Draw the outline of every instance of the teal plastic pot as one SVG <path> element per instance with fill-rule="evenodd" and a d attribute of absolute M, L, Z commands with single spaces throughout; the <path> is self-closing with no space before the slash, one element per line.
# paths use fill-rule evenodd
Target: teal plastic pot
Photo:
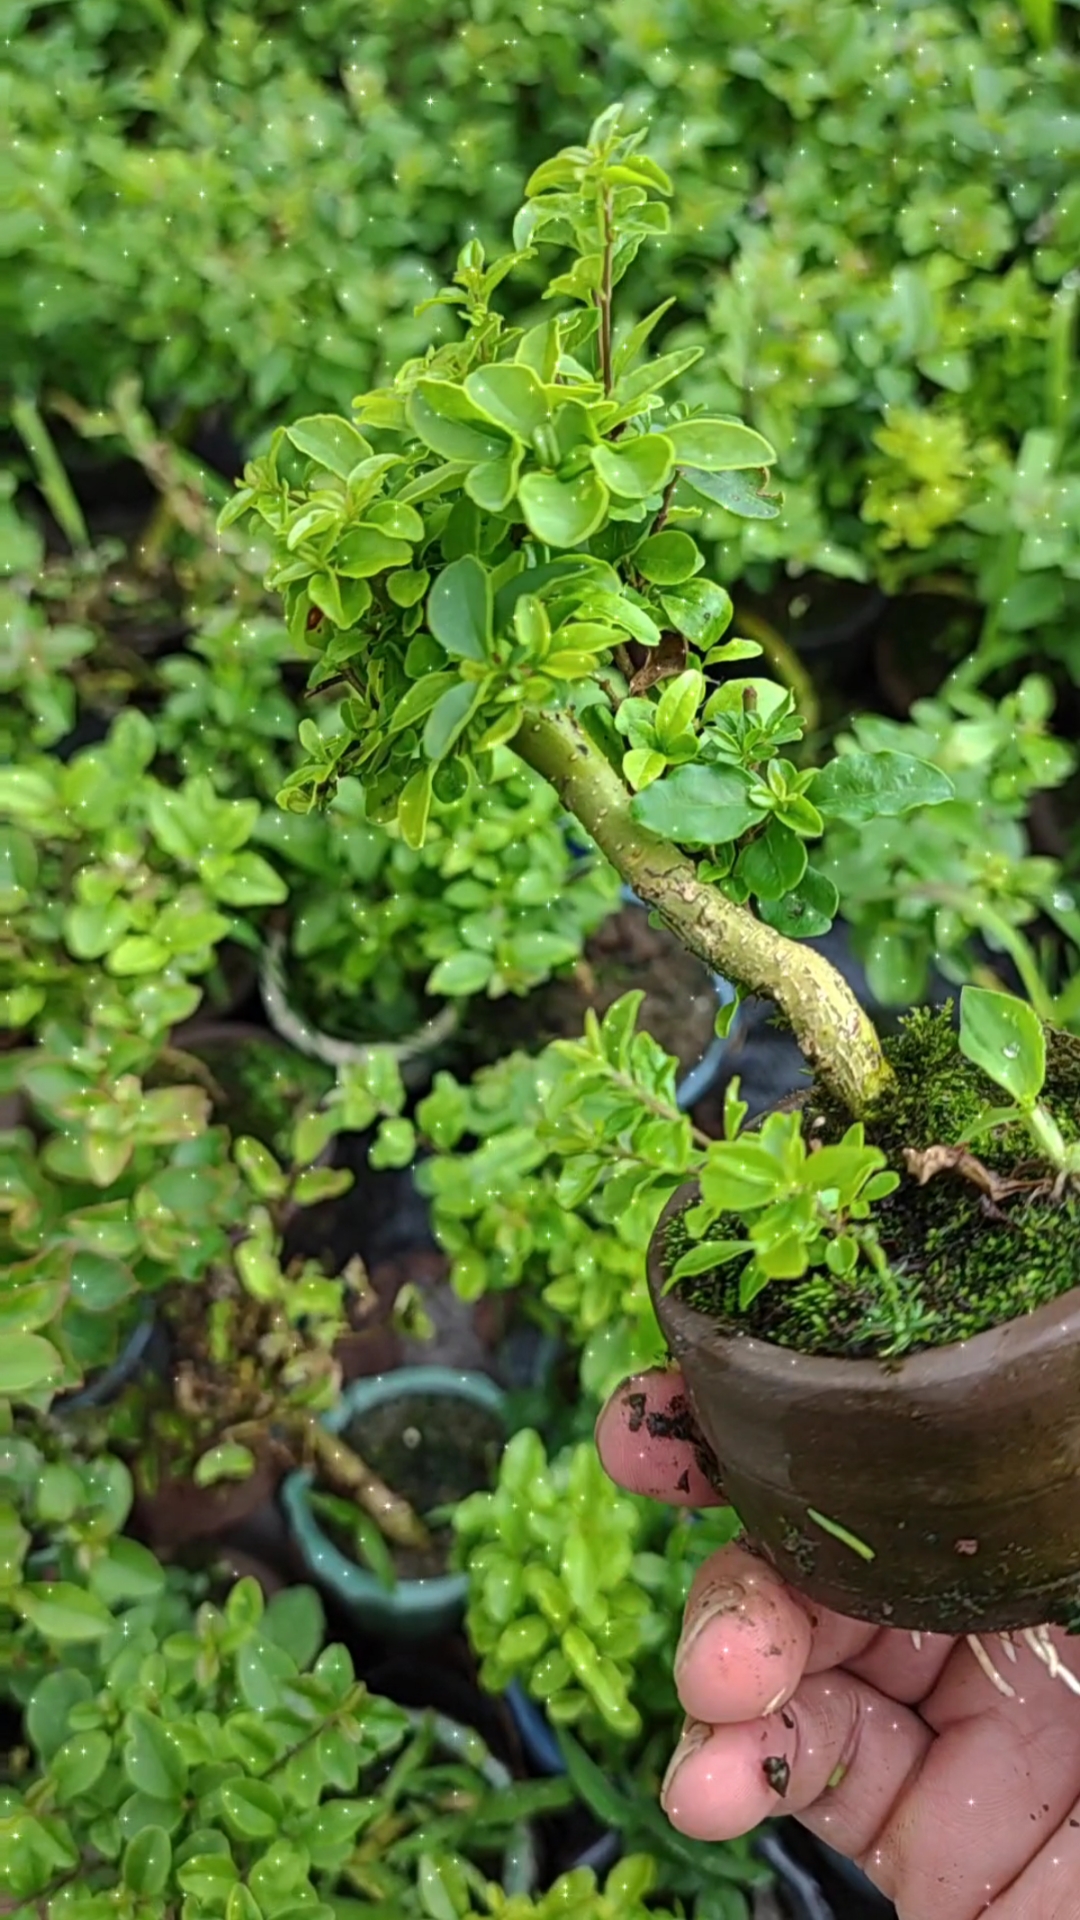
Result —
<path fill-rule="evenodd" d="M 467 1575 L 456 1572 L 430 1578 L 401 1580 L 388 1592 L 371 1573 L 344 1555 L 324 1531 L 309 1504 L 313 1475 L 306 1470 L 289 1475 L 282 1489 L 282 1499 L 292 1536 L 309 1575 L 369 1631 L 392 1641 L 411 1641 L 437 1637 L 458 1627 L 464 1614 L 468 1588 Z M 505 1393 L 487 1376 L 437 1367 L 410 1367 L 358 1381 L 346 1389 L 337 1405 L 323 1417 L 324 1427 L 340 1435 L 355 1418 L 391 1401 L 416 1397 L 456 1400 L 502 1415 L 505 1408 Z"/>

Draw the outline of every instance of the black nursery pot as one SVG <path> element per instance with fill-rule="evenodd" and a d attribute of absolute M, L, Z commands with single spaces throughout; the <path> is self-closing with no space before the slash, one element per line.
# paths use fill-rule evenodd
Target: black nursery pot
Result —
<path fill-rule="evenodd" d="M 691 1185 L 671 1197 L 649 1247 L 649 1284 L 662 1329 L 686 1382 L 694 1420 L 715 1457 L 717 1480 L 752 1540 L 788 1582 L 819 1604 L 866 1622 L 921 1632 L 990 1633 L 1066 1620 L 1080 1601 L 1080 1287 L 1029 1315 L 960 1343 L 916 1353 L 896 1363 L 805 1355 L 725 1328 L 666 1287 L 666 1234 L 672 1220 L 698 1197 Z"/>

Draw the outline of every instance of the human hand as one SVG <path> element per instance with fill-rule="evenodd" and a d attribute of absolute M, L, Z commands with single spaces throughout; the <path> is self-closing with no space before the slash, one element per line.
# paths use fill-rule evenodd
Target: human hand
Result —
<path fill-rule="evenodd" d="M 688 1599 L 674 1674 L 687 1721 L 662 1789 L 662 1803 L 675 1828 L 696 1839 L 720 1841 L 746 1833 L 767 1818 L 788 1813 L 860 1866 L 897 1907 L 902 1920 L 1080 1920 L 1080 1699 L 1018 1640 L 1011 1653 L 994 1637 L 985 1650 L 1014 1697 L 1003 1696 L 967 1641 L 872 1628 L 819 1609 L 789 1588 L 765 1562 L 734 1543 L 702 1565 Z M 622 1488 L 673 1504 L 700 1507 L 718 1503 L 689 1440 L 669 1437 L 684 1389 L 678 1373 L 654 1372 L 624 1383 L 600 1416 L 596 1436 L 604 1468 Z M 1076 1643 L 1055 1632 L 1054 1642 L 1066 1664 L 1077 1665 Z"/>

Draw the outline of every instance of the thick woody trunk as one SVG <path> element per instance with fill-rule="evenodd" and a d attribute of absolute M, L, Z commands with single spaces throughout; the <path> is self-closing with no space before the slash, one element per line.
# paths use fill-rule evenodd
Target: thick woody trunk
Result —
<path fill-rule="evenodd" d="M 703 883 L 686 854 L 632 820 L 629 794 L 615 770 L 570 714 L 549 712 L 527 716 L 512 744 L 522 757 L 554 786 L 567 808 L 579 820 L 620 875 L 691 951 L 714 971 L 780 1006 L 807 1061 L 854 1115 L 864 1114 L 881 1096 L 893 1078 L 874 1027 L 843 978 L 814 950 L 777 933 L 713 886 Z"/>

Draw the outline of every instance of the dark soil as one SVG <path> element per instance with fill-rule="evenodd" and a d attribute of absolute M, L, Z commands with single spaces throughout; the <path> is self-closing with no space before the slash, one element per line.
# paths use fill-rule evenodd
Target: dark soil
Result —
<path fill-rule="evenodd" d="M 420 1392 L 385 1403 L 354 1418 L 342 1437 L 388 1485 L 405 1498 L 422 1518 L 456 1503 L 473 1493 L 493 1486 L 506 1436 L 498 1414 L 456 1398 L 430 1397 Z M 392 1549 L 397 1576 L 404 1579 L 430 1578 L 446 1572 L 453 1539 L 451 1527 L 435 1525 L 430 1550 Z"/>
<path fill-rule="evenodd" d="M 300 1054 L 268 1033 L 264 1040 L 246 1036 L 232 1039 L 224 1035 L 195 1043 L 193 1049 L 206 1065 L 223 1098 L 214 1098 L 215 1118 L 228 1124 L 233 1135 L 251 1134 L 285 1160 L 288 1156 L 291 1127 L 301 1112 L 314 1108 L 333 1084 L 333 1070 Z"/>
<path fill-rule="evenodd" d="M 989 1205 L 973 1185 L 953 1174 L 940 1174 L 921 1187 L 909 1176 L 873 1213 L 897 1283 L 900 1314 L 914 1330 L 903 1350 L 912 1351 L 963 1340 L 1041 1307 L 1076 1286 L 1080 1268 L 1080 1199 L 1024 1192 Z M 739 1261 L 722 1269 L 683 1283 L 684 1297 L 722 1324 L 802 1352 L 870 1358 L 894 1343 L 898 1316 L 884 1306 L 880 1282 L 865 1269 L 854 1281 L 842 1281 L 820 1269 L 801 1281 L 775 1282 L 763 1290 L 745 1313 L 738 1310 Z M 913 1014 L 885 1047 L 897 1071 L 899 1092 L 867 1128 L 867 1136 L 882 1148 L 892 1169 L 904 1172 L 903 1149 L 957 1141 L 982 1109 L 1001 1100 L 991 1083 L 959 1055 L 949 1012 Z M 1067 1139 L 1080 1135 L 1080 1041 L 1064 1034 L 1051 1036 L 1044 1098 Z M 1036 1175 L 1026 1131 L 1010 1127 L 981 1141 L 975 1150 L 984 1164 L 1002 1176 Z M 849 1120 L 815 1087 L 807 1098 L 805 1123 L 823 1143 L 841 1136 Z M 672 1259 L 688 1241 L 677 1219 L 668 1232 Z"/>
<path fill-rule="evenodd" d="M 494 1060 L 513 1050 L 537 1052 L 553 1040 L 581 1036 L 586 1009 L 591 1007 L 600 1017 L 621 995 L 638 988 L 646 993 L 639 1015 L 639 1028 L 646 1030 L 677 1060 L 684 1075 L 702 1059 L 713 1039 L 717 1005 L 715 991 L 706 970 L 667 929 L 651 927 L 646 910 L 628 903 L 615 912 L 588 941 L 582 959 L 570 974 L 554 979 L 524 998 L 485 1002 L 480 1015 L 475 1008 L 463 1036 L 475 1061 Z"/>

